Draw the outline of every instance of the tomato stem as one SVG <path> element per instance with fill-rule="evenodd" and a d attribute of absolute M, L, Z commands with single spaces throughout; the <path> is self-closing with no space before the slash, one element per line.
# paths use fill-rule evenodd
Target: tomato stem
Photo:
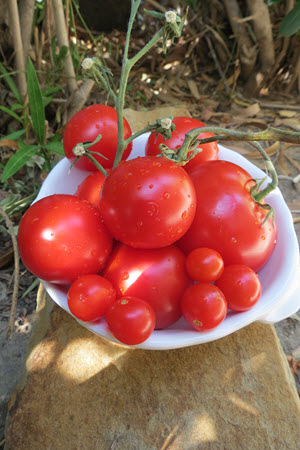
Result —
<path fill-rule="evenodd" d="M 105 177 L 107 177 L 108 173 L 106 171 L 103 167 L 87 149 L 84 155 L 86 157 L 90 160 Z"/>

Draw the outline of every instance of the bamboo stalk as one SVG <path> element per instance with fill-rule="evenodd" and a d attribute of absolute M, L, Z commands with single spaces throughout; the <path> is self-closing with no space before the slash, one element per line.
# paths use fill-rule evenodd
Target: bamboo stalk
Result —
<path fill-rule="evenodd" d="M 64 11 L 63 7 L 62 0 L 52 0 L 53 10 L 56 27 L 56 32 L 58 43 L 60 48 L 64 46 L 68 48 L 68 51 L 65 56 L 65 69 L 67 80 L 68 87 L 71 93 L 75 92 L 77 90 L 77 86 L 74 68 L 71 55 L 70 53 L 69 42 L 66 25 Z"/>

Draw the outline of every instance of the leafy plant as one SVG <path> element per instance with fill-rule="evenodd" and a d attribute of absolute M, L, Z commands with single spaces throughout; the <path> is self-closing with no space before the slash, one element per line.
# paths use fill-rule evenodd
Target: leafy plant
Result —
<path fill-rule="evenodd" d="M 300 27 L 300 0 L 296 0 L 296 2 L 294 6 L 291 10 L 284 18 L 281 22 L 279 28 L 279 32 L 281 36 L 287 37 L 293 35 L 299 31 Z M 273 6 L 283 1 L 281 0 L 265 0 L 265 3 L 269 6 Z"/>
<path fill-rule="evenodd" d="M 26 130 L 24 129 L 5 137 L 5 139 L 13 139 L 17 140 L 19 149 L 7 162 L 2 172 L 1 181 L 4 182 L 29 162 L 33 157 L 38 156 L 42 157 L 44 161 L 43 169 L 47 170 L 51 170 L 51 152 L 64 156 L 63 146 L 56 135 L 50 142 L 46 143 L 45 107 L 51 100 L 51 94 L 57 91 L 57 87 L 53 90 L 48 91 L 49 96 L 43 99 L 36 72 L 32 62 L 28 57 L 27 70 L 28 102 L 30 115 L 29 117 L 34 134 L 38 142 L 37 144 L 26 144 L 21 138 L 24 134 Z M 5 75 L 5 78 L 18 100 L 19 93 L 10 75 L 2 65 L 1 70 Z M 5 107 L 6 112 L 16 119 L 15 112 Z M 25 121 L 19 117 L 18 119 L 25 128 Z M 24 108 L 20 102 L 20 107 Z"/>

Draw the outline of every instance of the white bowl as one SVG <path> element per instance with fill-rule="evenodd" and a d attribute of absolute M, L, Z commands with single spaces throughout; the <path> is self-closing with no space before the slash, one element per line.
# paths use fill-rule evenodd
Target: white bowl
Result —
<path fill-rule="evenodd" d="M 300 307 L 300 289 L 299 248 L 291 214 L 278 187 L 267 198 L 267 202 L 274 207 L 278 231 L 277 245 L 269 260 L 259 272 L 262 288 L 262 295 L 258 302 L 251 310 L 240 313 L 229 312 L 224 321 L 216 328 L 207 332 L 198 332 L 192 329 L 182 318 L 168 329 L 154 331 L 148 340 L 136 347 L 145 349 L 160 350 L 179 348 L 213 341 L 228 335 L 256 321 L 268 323 L 274 323 L 284 319 L 297 312 Z M 81 181 L 89 174 L 72 167 L 71 175 L 68 175 L 70 162 L 65 158 L 57 164 L 45 180 L 35 201 L 52 194 L 57 193 L 73 194 Z M 265 173 L 239 154 L 219 145 L 221 159 L 233 162 L 244 168 L 255 178 L 265 178 Z M 68 307 L 66 295 L 68 288 L 60 286 L 41 280 L 51 298 L 66 311 L 71 314 Z M 116 342 L 108 330 L 104 320 L 97 324 L 78 322 L 95 333 L 111 341 Z M 149 135 L 145 135 L 133 141 L 133 149 L 130 158 L 143 155 L 145 143 Z"/>

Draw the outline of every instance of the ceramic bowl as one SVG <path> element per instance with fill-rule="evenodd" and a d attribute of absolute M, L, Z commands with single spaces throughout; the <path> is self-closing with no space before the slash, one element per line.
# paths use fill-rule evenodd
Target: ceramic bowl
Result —
<path fill-rule="evenodd" d="M 274 207 L 276 214 L 276 220 L 278 228 L 278 237 L 275 249 L 268 261 L 259 272 L 262 288 L 262 295 L 258 302 L 251 310 L 240 313 L 229 312 L 224 321 L 216 328 L 207 332 L 198 332 L 192 329 L 182 318 L 168 329 L 162 330 L 155 330 L 148 340 L 135 347 L 153 350 L 161 350 L 185 347 L 204 343 L 222 338 L 256 321 L 268 323 L 274 323 L 284 319 L 297 312 L 300 307 L 300 291 L 299 246 L 291 214 L 278 187 L 266 198 L 267 202 Z M 74 194 L 79 183 L 89 174 L 73 167 L 70 176 L 68 173 L 70 164 L 66 158 L 58 163 L 48 176 L 43 184 L 36 200 L 55 193 L 61 193 Z M 265 173 L 238 153 L 219 145 L 220 153 L 220 159 L 230 161 L 239 165 L 249 172 L 253 178 L 265 178 Z M 70 314 L 66 299 L 67 288 L 41 280 L 51 298 L 60 306 Z M 77 321 L 93 332 L 111 341 L 116 342 L 108 330 L 104 320 L 96 324 Z M 143 155 L 145 143 L 148 136 L 144 135 L 134 141 L 133 150 L 130 158 Z"/>

